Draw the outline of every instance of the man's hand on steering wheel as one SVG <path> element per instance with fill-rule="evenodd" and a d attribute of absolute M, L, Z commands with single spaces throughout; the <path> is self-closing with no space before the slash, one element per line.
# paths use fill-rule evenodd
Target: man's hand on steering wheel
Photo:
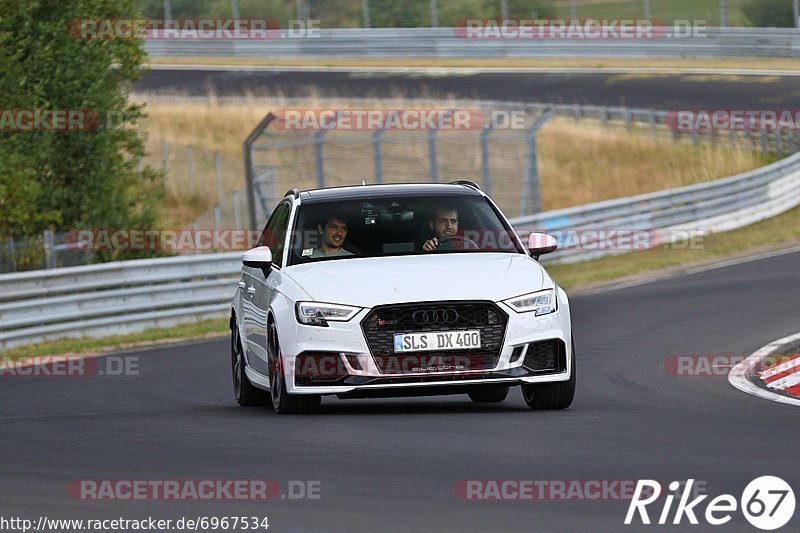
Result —
<path fill-rule="evenodd" d="M 461 235 L 450 235 L 448 236 L 444 236 L 440 239 L 436 237 L 431 238 L 422 245 L 422 249 L 427 252 L 436 251 L 439 246 L 448 242 L 451 241 L 462 244 L 462 249 L 477 248 L 477 245 L 471 240 L 466 238 Z"/>

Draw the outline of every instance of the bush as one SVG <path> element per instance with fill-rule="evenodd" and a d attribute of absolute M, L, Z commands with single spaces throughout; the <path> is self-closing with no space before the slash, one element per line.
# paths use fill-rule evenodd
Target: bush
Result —
<path fill-rule="evenodd" d="M 754 27 L 795 27 L 792 0 L 750 0 L 741 7 L 742 11 L 749 24 Z"/>
<path fill-rule="evenodd" d="M 130 84 L 139 78 L 145 56 L 140 40 L 77 39 L 68 32 L 70 22 L 79 19 L 128 18 L 135 15 L 134 0 L 0 0 L 0 110 L 89 110 L 104 118 L 109 114 L 125 118 L 113 126 L 92 131 L 51 131 L 0 132 L 0 203 L 4 214 L 0 227 L 0 237 L 34 235 L 49 227 L 56 231 L 99 228 L 148 229 L 154 227 L 162 182 L 159 174 L 149 167 L 139 168 L 144 149 L 143 136 L 134 128 L 144 109 L 127 100 Z M 115 254 L 105 254 L 104 259 L 113 259 Z"/>

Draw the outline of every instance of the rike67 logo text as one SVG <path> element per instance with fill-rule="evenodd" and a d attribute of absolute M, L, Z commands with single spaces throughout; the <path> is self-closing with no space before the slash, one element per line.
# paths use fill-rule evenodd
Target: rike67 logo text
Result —
<path fill-rule="evenodd" d="M 715 497 L 706 503 L 704 513 L 701 513 L 701 505 L 708 496 L 700 495 L 690 500 L 694 479 L 688 479 L 682 492 L 677 493 L 683 484 L 675 480 L 668 485 L 670 493 L 666 495 L 656 523 L 660 525 L 673 524 L 681 524 L 684 518 L 692 525 L 699 525 L 698 516 L 704 518 L 706 523 L 716 526 L 728 523 L 739 508 L 750 525 L 762 530 L 775 530 L 787 524 L 792 518 L 795 508 L 795 496 L 791 486 L 782 479 L 774 476 L 762 476 L 751 481 L 745 488 L 739 500 L 729 494 L 723 494 Z M 662 495 L 662 488 L 659 482 L 652 480 L 638 480 L 624 523 L 629 525 L 637 521 L 637 515 L 642 524 L 651 525 L 651 519 L 647 507 L 657 501 Z M 677 496 L 678 502 L 673 514 L 673 503 Z M 652 506 L 657 509 L 660 503 Z"/>

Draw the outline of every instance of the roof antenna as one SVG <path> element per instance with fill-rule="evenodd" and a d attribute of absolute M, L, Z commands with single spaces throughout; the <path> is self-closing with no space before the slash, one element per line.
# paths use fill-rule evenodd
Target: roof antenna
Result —
<path fill-rule="evenodd" d="M 366 184 L 365 180 L 363 178 L 362 180 L 362 186 L 365 186 Z"/>

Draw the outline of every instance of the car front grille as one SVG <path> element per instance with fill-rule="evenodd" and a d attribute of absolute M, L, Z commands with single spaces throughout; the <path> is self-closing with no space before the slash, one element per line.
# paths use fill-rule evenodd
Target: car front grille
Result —
<path fill-rule="evenodd" d="M 508 317 L 501 309 L 491 302 L 428 302 L 424 303 L 377 306 L 363 319 L 361 326 L 373 357 L 382 374 L 403 374 L 445 371 L 489 370 L 496 366 L 502 348 Z M 394 354 L 393 347 L 394 333 L 418 333 L 466 330 L 479 330 L 481 334 L 481 349 L 467 349 Z M 435 319 L 421 320 L 426 314 Z"/>

